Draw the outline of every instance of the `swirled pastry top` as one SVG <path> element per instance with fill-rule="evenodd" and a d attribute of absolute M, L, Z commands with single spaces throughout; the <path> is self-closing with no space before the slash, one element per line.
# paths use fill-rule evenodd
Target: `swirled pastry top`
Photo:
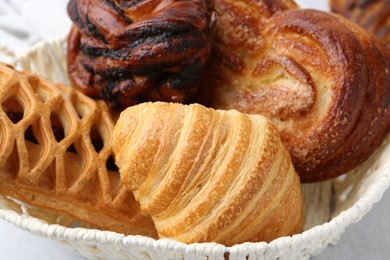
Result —
<path fill-rule="evenodd" d="M 295 168 L 303 181 L 317 181 L 331 178 L 352 169 L 368 157 L 381 142 L 390 127 L 390 53 L 377 39 L 360 27 L 338 15 L 312 10 L 297 9 L 288 1 L 254 1 L 211 0 L 210 7 L 217 14 L 216 38 L 209 66 L 201 84 L 202 88 L 197 101 L 215 108 L 236 109 L 248 113 L 265 115 L 275 124 L 281 135 L 282 140 L 290 152 Z"/>
<path fill-rule="evenodd" d="M 143 211 L 152 216 L 160 237 L 172 238 L 186 243 L 209 242 L 217 242 L 228 246 L 239 243 L 254 241 L 270 241 L 280 236 L 291 235 L 301 231 L 303 220 L 303 206 L 299 178 L 292 165 L 289 154 L 282 144 L 274 126 L 263 117 L 258 115 L 247 115 L 234 111 L 215 110 L 198 105 L 188 105 L 156 102 L 143 104 L 131 107 L 123 111 L 114 129 L 113 149 L 123 182 L 132 190 Z"/>
<path fill-rule="evenodd" d="M 106 99 L 113 108 L 123 108 L 136 103 L 147 100 L 156 100 L 184 102 L 193 96 L 197 89 L 196 85 L 203 72 L 205 64 L 211 50 L 211 34 L 214 21 L 208 11 L 204 0 L 152 0 L 130 1 L 95 0 L 70 0 L 68 7 L 68 13 L 74 24 L 68 39 L 68 69 L 72 84 L 88 95 Z"/>
<path fill-rule="evenodd" d="M 330 6 L 332 11 L 340 14 L 347 18 L 351 21 L 356 23 L 362 26 L 375 35 L 390 49 L 390 0 L 330 0 Z"/>

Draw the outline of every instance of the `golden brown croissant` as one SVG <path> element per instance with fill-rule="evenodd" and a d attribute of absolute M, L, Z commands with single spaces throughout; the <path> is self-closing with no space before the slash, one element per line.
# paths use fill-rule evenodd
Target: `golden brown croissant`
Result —
<path fill-rule="evenodd" d="M 330 6 L 332 11 L 340 14 L 352 21 L 362 26 L 374 34 L 390 49 L 390 0 L 330 0 Z"/>
<path fill-rule="evenodd" d="M 97 227 L 127 234 L 140 234 L 155 237 L 156 233 L 152 220 L 148 217 L 142 215 L 138 204 L 134 199 L 133 195 L 120 181 L 118 172 L 107 169 L 110 165 L 113 123 L 106 105 L 102 102 L 95 102 L 77 91 L 61 85 L 57 86 L 33 74 L 16 72 L 13 68 L 0 63 L 0 134 L 1 138 L 0 153 L 0 195 L 9 196 L 34 206 L 63 213 Z"/>
<path fill-rule="evenodd" d="M 206 74 L 201 83 L 201 89 L 197 101 L 211 107 L 222 109 L 236 109 L 246 113 L 261 114 L 269 118 L 276 126 L 281 135 L 282 140 L 291 154 L 294 166 L 304 182 L 318 181 L 328 179 L 349 171 L 368 158 L 383 139 L 390 127 L 390 55 L 388 50 L 365 30 L 340 16 L 319 11 L 296 9 L 292 1 L 283 1 L 209 0 L 209 7 L 216 13 L 217 19 L 216 37 Z"/>
<path fill-rule="evenodd" d="M 152 0 L 130 1 L 84 0 L 70 0 L 68 7 L 68 13 L 74 24 L 68 39 L 68 71 L 73 85 L 92 97 L 106 99 L 113 108 L 123 108 L 145 100 L 154 100 L 183 102 L 193 97 L 196 91 L 196 86 L 203 72 L 205 64 L 211 49 L 211 34 L 214 21 L 209 14 L 204 0 Z"/>
<path fill-rule="evenodd" d="M 211 241 L 218 242 L 229 246 L 238 243 L 252 241 L 269 241 L 280 236 L 290 235 L 301 231 L 303 222 L 303 204 L 301 195 L 299 178 L 291 163 L 289 154 L 282 144 L 275 128 L 263 116 L 242 114 L 237 111 L 218 111 L 198 105 L 188 105 L 158 102 L 146 103 L 129 108 L 123 111 L 114 129 L 113 149 L 122 180 L 128 188 L 132 190 L 143 211 L 152 216 L 160 237 L 171 238 L 188 243 Z"/>

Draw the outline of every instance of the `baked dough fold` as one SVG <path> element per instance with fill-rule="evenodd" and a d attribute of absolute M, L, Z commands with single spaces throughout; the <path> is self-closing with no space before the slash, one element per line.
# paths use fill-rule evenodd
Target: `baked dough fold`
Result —
<path fill-rule="evenodd" d="M 289 154 L 282 144 L 276 129 L 266 118 L 258 115 L 246 115 L 233 110 L 229 111 L 215 110 L 198 105 L 187 105 L 157 102 L 158 103 L 146 103 L 129 108 L 123 111 L 114 129 L 113 149 L 123 182 L 133 192 L 144 213 L 150 214 L 156 226 L 159 237 L 175 239 L 186 243 L 217 242 L 229 246 L 242 242 L 269 241 L 281 236 L 291 235 L 301 231 L 303 222 L 303 204 L 301 195 L 299 178 L 291 163 Z"/>

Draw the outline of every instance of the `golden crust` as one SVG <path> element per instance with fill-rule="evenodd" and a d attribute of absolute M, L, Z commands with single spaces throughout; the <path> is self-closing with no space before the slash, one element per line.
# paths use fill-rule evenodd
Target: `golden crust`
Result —
<path fill-rule="evenodd" d="M 332 11 L 340 14 L 347 18 L 351 21 L 358 24 L 377 36 L 390 50 L 390 1 L 386 0 L 330 0 L 330 6 Z"/>
<path fill-rule="evenodd" d="M 60 85 L 55 85 L 42 78 L 32 74 L 19 72 L 10 67 L 0 63 L 0 141 L 0 194 L 14 198 L 36 207 L 55 211 L 75 218 L 99 228 L 130 234 L 137 234 L 155 237 L 156 233 L 152 220 L 142 214 L 138 204 L 131 193 L 120 181 L 118 172 L 107 170 L 107 163 L 112 155 L 111 151 L 113 123 L 107 107 L 104 103 L 91 100 L 76 90 Z"/>
<path fill-rule="evenodd" d="M 390 54 L 382 44 L 364 30 L 339 16 L 318 11 L 297 9 L 293 6 L 287 6 L 280 1 L 273 2 L 278 8 L 268 9 L 267 1 L 241 1 L 215 0 L 209 5 L 217 15 L 217 37 L 205 76 L 201 82 L 201 89 L 198 95 L 197 102 L 219 109 L 236 109 L 242 112 L 253 114 L 261 114 L 267 117 L 274 123 L 281 135 L 282 140 L 291 154 L 294 166 L 304 182 L 320 181 L 334 177 L 354 168 L 368 157 L 382 141 L 390 127 Z M 232 25 L 245 19 L 249 21 L 234 30 L 228 28 Z"/>
<path fill-rule="evenodd" d="M 199 105 L 186 105 L 167 103 L 146 103 L 126 109 L 121 115 L 114 129 L 113 149 L 122 180 L 133 192 L 143 211 L 152 216 L 160 237 L 171 238 L 187 243 L 208 242 L 218 242 L 228 246 L 239 243 L 253 241 L 270 241 L 281 236 L 291 235 L 301 231 L 303 222 L 303 204 L 300 189 L 300 181 L 291 163 L 289 154 L 282 144 L 275 128 L 263 117 L 255 115 L 247 115 L 234 111 L 213 110 Z"/>

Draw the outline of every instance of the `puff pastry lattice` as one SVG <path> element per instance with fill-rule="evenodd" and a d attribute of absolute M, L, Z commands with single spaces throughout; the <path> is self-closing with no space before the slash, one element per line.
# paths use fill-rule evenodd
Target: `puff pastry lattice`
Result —
<path fill-rule="evenodd" d="M 129 234 L 140 234 L 155 237 L 155 230 L 151 219 L 142 215 L 138 205 L 130 191 L 121 182 L 118 174 L 113 167 L 112 171 L 106 169 L 110 167 L 113 122 L 106 105 L 101 102 L 97 102 L 70 88 L 60 85 L 55 85 L 40 77 L 26 73 L 21 73 L 6 65 L 0 63 L 0 138 L 1 142 L 0 151 L 0 194 L 14 198 L 35 206 L 62 212 L 97 227 Z"/>

